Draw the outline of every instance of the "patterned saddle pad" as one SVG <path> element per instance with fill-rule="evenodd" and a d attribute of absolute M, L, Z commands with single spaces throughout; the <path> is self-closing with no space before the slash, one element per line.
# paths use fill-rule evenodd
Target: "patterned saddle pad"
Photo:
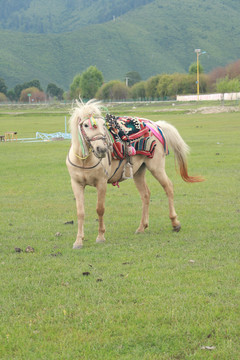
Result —
<path fill-rule="evenodd" d="M 113 152 L 112 154 L 113 158 L 121 160 L 129 156 L 129 148 L 133 147 L 135 150 L 135 154 L 145 155 L 150 158 L 154 157 L 154 152 L 156 145 L 156 139 L 152 135 L 152 131 L 146 124 L 148 120 L 139 118 L 125 117 L 116 117 L 112 115 L 106 115 L 106 124 L 113 142 Z M 165 140 L 161 132 L 162 142 L 165 148 Z"/>

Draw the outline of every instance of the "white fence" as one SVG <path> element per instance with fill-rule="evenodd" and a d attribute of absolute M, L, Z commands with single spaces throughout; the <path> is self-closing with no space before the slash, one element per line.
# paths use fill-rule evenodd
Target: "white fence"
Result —
<path fill-rule="evenodd" d="M 177 95 L 177 101 L 198 101 L 217 100 L 221 101 L 226 100 L 240 100 L 240 92 L 236 92 L 238 93 L 225 93 L 209 94 L 191 95 Z"/>

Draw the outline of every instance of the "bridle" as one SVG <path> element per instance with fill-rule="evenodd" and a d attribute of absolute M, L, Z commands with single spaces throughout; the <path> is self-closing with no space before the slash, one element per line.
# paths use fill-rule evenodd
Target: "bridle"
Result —
<path fill-rule="evenodd" d="M 107 147 L 107 153 L 109 165 L 111 164 L 112 143 L 106 127 L 104 127 L 105 133 L 105 135 L 100 133 L 90 138 L 86 133 L 84 129 L 83 125 L 84 124 L 79 122 L 78 126 L 78 130 L 81 135 L 81 136 L 85 141 L 87 145 L 89 152 L 87 156 L 81 157 L 77 154 L 75 154 L 77 158 L 82 159 L 80 160 L 85 160 L 90 156 L 91 152 L 93 153 L 95 157 L 99 160 L 95 165 L 89 167 L 77 165 L 75 164 L 70 160 L 69 153 L 68 154 L 68 160 L 71 165 L 80 169 L 88 170 L 93 169 L 99 165 L 100 164 L 101 164 L 103 168 L 106 175 L 108 176 L 108 172 L 107 171 L 104 167 L 102 163 L 102 159 L 95 150 L 92 144 L 92 142 L 100 140 L 104 141 L 103 142 Z M 95 121 L 95 123 L 92 127 L 97 128 L 97 125 Z M 90 118 L 89 121 L 90 123 Z"/>
<path fill-rule="evenodd" d="M 90 150 L 98 159 L 102 159 L 97 153 L 94 149 L 93 145 L 92 147 L 92 142 L 100 140 L 102 140 L 105 145 L 107 145 L 108 150 L 110 150 L 110 146 L 107 140 L 107 135 L 99 134 L 96 135 L 90 138 L 87 135 L 84 129 L 82 123 L 80 126 L 79 124 L 80 130 Z M 106 130 L 107 132 L 107 129 Z"/>

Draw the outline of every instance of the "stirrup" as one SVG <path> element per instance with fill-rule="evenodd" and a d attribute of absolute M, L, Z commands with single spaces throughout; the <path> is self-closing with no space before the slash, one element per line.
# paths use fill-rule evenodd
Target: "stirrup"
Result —
<path fill-rule="evenodd" d="M 133 167 L 131 163 L 129 162 L 127 162 L 124 166 L 122 177 L 123 180 L 132 179 L 133 177 Z"/>

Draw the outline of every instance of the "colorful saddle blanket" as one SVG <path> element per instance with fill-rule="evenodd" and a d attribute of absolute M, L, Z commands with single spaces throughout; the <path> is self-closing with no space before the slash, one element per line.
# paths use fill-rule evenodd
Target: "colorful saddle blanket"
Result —
<path fill-rule="evenodd" d="M 166 152 L 168 153 L 167 148 L 166 142 L 163 135 L 162 131 L 157 124 L 148 120 L 139 118 L 125 117 L 116 117 L 112 115 L 107 115 L 106 120 L 106 124 L 108 128 L 113 144 L 113 152 L 112 154 L 113 158 L 121 160 L 129 156 L 129 148 L 133 147 L 135 150 L 135 154 L 145 155 L 150 158 L 154 157 L 154 153 L 156 145 L 156 139 L 151 135 L 154 134 L 163 145 Z"/>

